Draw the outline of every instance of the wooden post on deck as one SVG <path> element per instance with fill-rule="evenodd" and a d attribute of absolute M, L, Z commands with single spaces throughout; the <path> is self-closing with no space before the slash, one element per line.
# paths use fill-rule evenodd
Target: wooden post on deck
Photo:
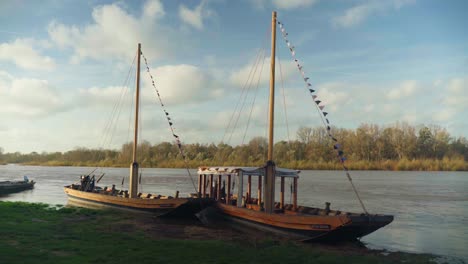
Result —
<path fill-rule="evenodd" d="M 285 178 L 283 177 L 281 177 L 281 181 L 280 194 L 280 208 L 283 209 L 284 209 L 284 192 L 285 182 Z"/>
<path fill-rule="evenodd" d="M 214 193 L 213 186 L 213 179 L 214 175 L 212 174 L 210 174 L 210 196 L 208 197 L 213 198 Z"/>
<path fill-rule="evenodd" d="M 203 179 L 202 194 L 202 198 L 206 198 L 206 183 L 207 175 L 205 174 L 203 174 Z"/>
<path fill-rule="evenodd" d="M 260 174 L 258 177 L 258 205 L 261 206 L 262 200 L 262 177 Z"/>
<path fill-rule="evenodd" d="M 297 209 L 297 177 L 294 177 L 293 180 L 293 210 L 296 211 Z"/>
<path fill-rule="evenodd" d="M 237 183 L 238 188 L 237 199 L 237 207 L 243 207 L 242 203 L 243 193 L 243 171 L 241 170 L 239 170 L 238 175 L 238 185 Z"/>
<path fill-rule="evenodd" d="M 202 180 L 203 176 L 204 175 L 200 174 L 198 176 L 198 197 L 200 198 L 202 197 L 201 192 L 202 194 Z"/>
<path fill-rule="evenodd" d="M 252 176 L 250 175 L 248 175 L 247 193 L 246 198 L 246 204 L 250 202 L 251 198 L 251 180 Z"/>
<path fill-rule="evenodd" d="M 226 195 L 227 193 L 226 202 L 229 206 L 230 204 L 231 188 L 231 176 L 229 173 L 228 178 L 228 183 L 227 190 Z"/>
<path fill-rule="evenodd" d="M 217 200 L 220 201 L 221 197 L 221 187 L 222 181 L 221 183 L 222 177 L 221 175 L 218 175 L 218 179 L 217 182 L 218 180 L 217 189 Z"/>

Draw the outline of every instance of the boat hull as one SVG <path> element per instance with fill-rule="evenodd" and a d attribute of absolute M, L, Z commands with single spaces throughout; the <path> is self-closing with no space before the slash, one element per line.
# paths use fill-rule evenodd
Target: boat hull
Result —
<path fill-rule="evenodd" d="M 96 208 L 113 208 L 136 212 L 145 212 L 150 213 L 156 216 L 161 216 L 170 214 L 179 215 L 185 214 L 190 215 L 202 209 L 201 202 L 197 204 L 196 199 L 190 198 L 163 198 L 155 199 L 135 198 L 131 198 L 120 196 L 94 192 L 87 192 L 73 189 L 67 186 L 63 189 L 68 197 L 70 204 L 80 206 Z"/>
<path fill-rule="evenodd" d="M 36 182 L 32 181 L 6 181 L 4 182 L 0 182 L 0 195 L 13 193 L 20 192 L 26 190 L 33 189 Z"/>
<path fill-rule="evenodd" d="M 215 217 L 221 217 L 236 225 L 240 224 L 243 227 L 251 228 L 305 242 L 337 242 L 352 241 L 360 238 L 388 224 L 393 221 L 393 216 L 381 215 L 360 215 L 356 214 L 350 215 L 335 215 L 331 216 L 309 215 L 279 213 L 267 214 L 262 211 L 258 211 L 240 207 L 217 203 L 215 211 L 211 211 L 211 214 L 219 214 Z M 203 216 L 209 218 L 214 216 Z"/>

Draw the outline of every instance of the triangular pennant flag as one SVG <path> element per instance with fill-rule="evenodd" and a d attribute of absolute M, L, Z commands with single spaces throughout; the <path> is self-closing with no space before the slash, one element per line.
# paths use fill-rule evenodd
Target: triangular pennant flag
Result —
<path fill-rule="evenodd" d="M 309 79 L 309 77 L 305 77 L 304 80 L 305 81 L 307 82 Z"/>
<path fill-rule="evenodd" d="M 169 125 L 172 126 L 174 124 L 171 122 L 169 122 Z"/>
<path fill-rule="evenodd" d="M 295 51 L 293 51 L 291 52 L 292 56 L 295 56 Z"/>
<path fill-rule="evenodd" d="M 317 97 L 317 95 L 312 95 L 312 98 L 315 100 Z"/>
<path fill-rule="evenodd" d="M 343 151 L 339 150 L 338 153 L 339 156 L 341 156 L 345 153 Z"/>
<path fill-rule="evenodd" d="M 347 167 L 343 165 L 344 170 L 347 171 L 348 171 L 348 168 Z"/>
<path fill-rule="evenodd" d="M 316 91 L 312 89 L 311 89 L 308 90 L 312 93 Z"/>
<path fill-rule="evenodd" d="M 320 107 L 319 105 L 320 110 L 323 110 L 325 106 L 321 105 Z"/>
<path fill-rule="evenodd" d="M 326 112 L 322 112 L 324 116 L 327 116 L 329 114 Z"/>
<path fill-rule="evenodd" d="M 329 126 L 327 126 L 327 130 L 330 131 L 331 129 L 331 127 Z"/>
<path fill-rule="evenodd" d="M 303 66 L 298 66 L 299 70 L 302 70 Z"/>
<path fill-rule="evenodd" d="M 169 113 L 165 111 L 164 111 L 167 117 L 169 114 Z"/>
<path fill-rule="evenodd" d="M 337 142 L 337 139 L 332 136 L 332 140 L 336 142 Z"/>
<path fill-rule="evenodd" d="M 333 147 L 334 149 L 338 149 L 339 147 L 338 143 L 337 145 L 336 143 Z"/>
<path fill-rule="evenodd" d="M 176 138 L 179 138 L 179 136 L 175 134 L 172 135 Z"/>
<path fill-rule="evenodd" d="M 325 119 L 327 123 L 328 124 L 329 124 L 329 120 L 327 119 Z"/>
<path fill-rule="evenodd" d="M 309 83 L 306 84 L 310 87 L 312 85 Z"/>

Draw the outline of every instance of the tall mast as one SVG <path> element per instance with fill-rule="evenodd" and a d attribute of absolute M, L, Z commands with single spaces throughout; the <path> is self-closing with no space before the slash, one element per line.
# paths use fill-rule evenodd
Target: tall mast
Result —
<path fill-rule="evenodd" d="M 137 59 L 136 80 L 136 84 L 135 107 L 135 123 L 134 127 L 135 129 L 134 133 L 133 150 L 133 158 L 131 166 L 130 177 L 130 184 L 129 188 L 130 198 L 136 198 L 138 190 L 138 177 L 139 165 L 137 161 L 137 155 L 138 133 L 139 107 L 140 77 L 140 65 L 141 49 L 141 45 L 139 42 L 137 52 Z"/>
<path fill-rule="evenodd" d="M 269 137 L 268 154 L 267 159 L 273 161 L 273 155 L 274 133 L 274 114 L 275 92 L 275 60 L 276 38 L 276 13 L 274 10 L 272 13 L 272 20 L 271 43 L 271 56 L 270 79 L 270 83 L 269 106 Z"/>
<path fill-rule="evenodd" d="M 274 10 L 272 13 L 272 20 L 271 25 L 272 29 L 271 34 L 271 57 L 270 80 L 269 110 L 269 139 L 268 152 L 265 177 L 265 194 L 264 198 L 265 212 L 268 213 L 273 213 L 274 208 L 275 190 L 275 164 L 273 161 L 274 128 L 274 111 L 275 89 L 275 60 L 276 38 L 276 13 Z"/>

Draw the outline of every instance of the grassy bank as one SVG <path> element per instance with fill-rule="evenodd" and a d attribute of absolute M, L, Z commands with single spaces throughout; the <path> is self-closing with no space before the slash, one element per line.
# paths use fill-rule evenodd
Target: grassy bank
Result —
<path fill-rule="evenodd" d="M 88 209 L 64 208 L 51 208 L 43 204 L 33 204 L 18 202 L 0 202 L 0 263 L 430 263 L 432 256 L 416 254 L 396 253 L 383 254 L 378 251 L 373 251 L 360 247 L 338 247 L 298 244 L 238 233 L 231 230 L 208 229 L 196 223 L 185 223 L 164 221 L 147 216 L 138 216 L 111 211 L 96 211 Z"/>

